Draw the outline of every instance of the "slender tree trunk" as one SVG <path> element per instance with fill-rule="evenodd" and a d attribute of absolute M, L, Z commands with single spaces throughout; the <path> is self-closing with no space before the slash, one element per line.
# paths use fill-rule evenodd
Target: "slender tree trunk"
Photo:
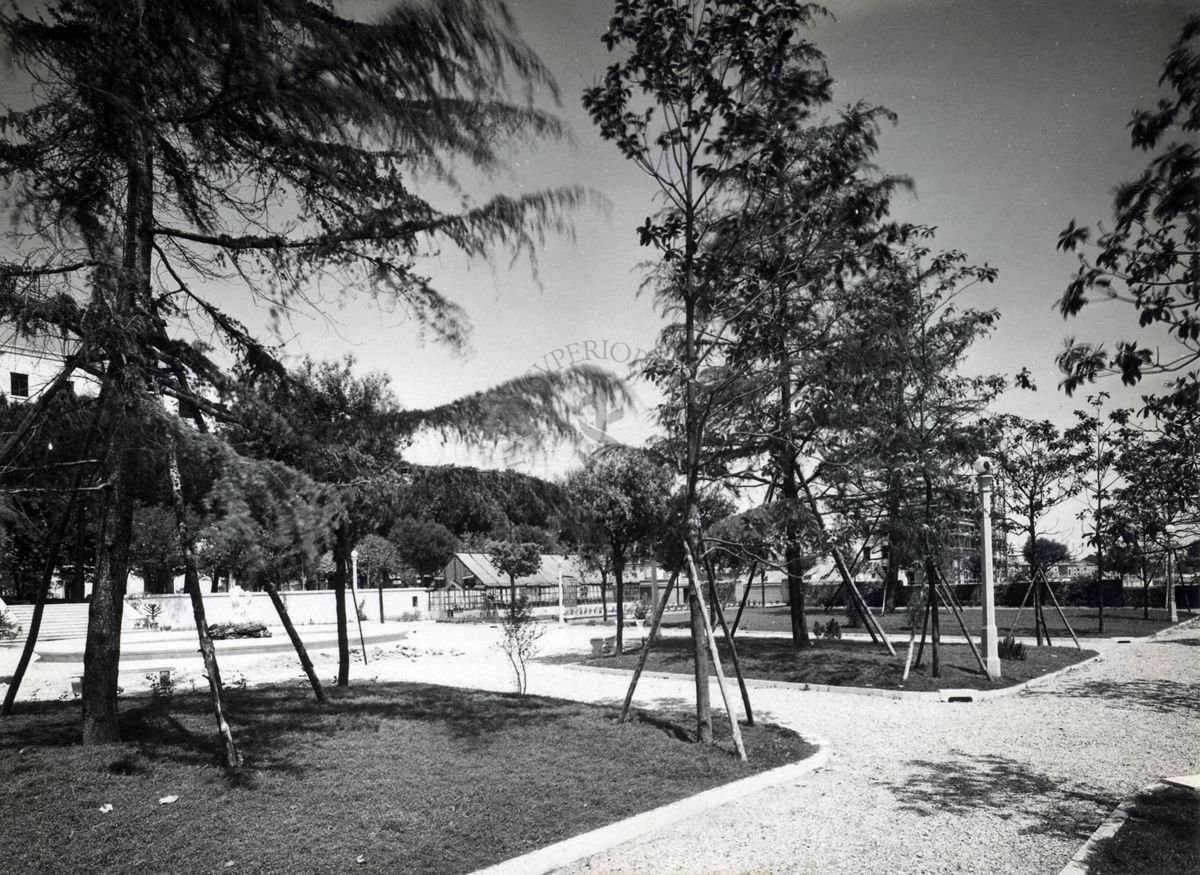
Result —
<path fill-rule="evenodd" d="M 344 529 L 339 528 L 335 536 L 334 554 L 335 566 L 334 588 L 338 644 L 338 672 L 336 685 L 340 687 L 348 687 L 350 664 L 348 627 L 347 622 L 346 592 L 349 557 L 349 549 Z"/>
<path fill-rule="evenodd" d="M 287 611 L 286 606 L 274 585 L 269 582 L 264 582 L 264 587 L 293 645 L 318 702 L 324 703 L 326 699 L 322 686 L 303 642 L 293 624 Z"/>
<path fill-rule="evenodd" d="M 31 659 L 37 642 L 47 597 L 56 564 L 56 558 L 59 552 L 77 500 L 81 477 L 77 473 L 74 486 L 62 515 L 50 538 L 34 607 L 25 643 L 7 690 L 3 703 L 0 707 L 0 715 L 7 716 L 11 714 L 17 695 Z"/>
<path fill-rule="evenodd" d="M 623 577 L 624 565 L 623 557 L 614 557 L 613 565 L 616 587 L 616 627 L 614 655 L 619 656 L 624 652 L 623 643 L 625 618 L 624 617 L 624 581 Z"/>
<path fill-rule="evenodd" d="M 230 726 L 226 718 L 221 677 L 214 645 L 209 633 L 193 545 L 186 529 L 186 517 L 182 486 L 182 481 L 175 444 L 172 438 L 169 449 L 168 467 L 177 536 L 185 561 L 185 590 L 189 596 L 195 622 L 199 647 L 205 667 L 214 715 L 222 745 L 224 763 L 227 770 L 240 768 L 241 760 Z"/>

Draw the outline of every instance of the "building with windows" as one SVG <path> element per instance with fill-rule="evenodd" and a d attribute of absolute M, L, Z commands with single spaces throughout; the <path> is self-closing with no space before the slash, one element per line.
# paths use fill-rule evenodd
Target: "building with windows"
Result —
<path fill-rule="evenodd" d="M 14 401 L 36 399 L 41 393 L 60 373 L 66 360 L 73 350 L 73 342 L 52 338 L 34 340 L 18 337 L 13 330 L 0 331 L 0 394 Z M 78 371 L 70 382 L 73 390 L 82 394 L 95 395 L 94 380 Z"/>

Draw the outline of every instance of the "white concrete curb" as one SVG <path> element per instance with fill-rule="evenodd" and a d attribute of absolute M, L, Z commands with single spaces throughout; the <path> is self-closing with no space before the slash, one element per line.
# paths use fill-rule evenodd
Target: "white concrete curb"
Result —
<path fill-rule="evenodd" d="M 1114 835 L 1121 827 L 1130 815 L 1130 811 L 1124 806 L 1128 803 L 1121 803 L 1109 816 L 1104 822 L 1080 848 L 1064 868 L 1060 871 L 1059 875 L 1087 875 L 1089 868 L 1087 861 L 1095 845 L 1101 841 Z"/>
<path fill-rule="evenodd" d="M 720 786 L 565 840 L 477 871 L 474 875 L 541 875 L 604 851 L 655 830 L 669 826 L 721 805 L 734 801 L 764 789 L 793 780 L 822 767 L 829 761 L 830 749 L 827 740 L 806 734 L 805 740 L 818 746 L 817 752 L 805 759 Z"/>

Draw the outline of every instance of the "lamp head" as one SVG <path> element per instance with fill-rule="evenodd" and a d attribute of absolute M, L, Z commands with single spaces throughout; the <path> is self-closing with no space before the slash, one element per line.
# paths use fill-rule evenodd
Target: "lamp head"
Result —
<path fill-rule="evenodd" d="M 351 551 L 351 558 L 356 561 L 359 555 L 359 552 L 357 548 L 356 548 Z"/>
<path fill-rule="evenodd" d="M 985 456 L 981 456 L 976 459 L 973 466 L 976 473 L 980 475 L 989 474 L 993 474 L 993 461 L 989 458 Z"/>

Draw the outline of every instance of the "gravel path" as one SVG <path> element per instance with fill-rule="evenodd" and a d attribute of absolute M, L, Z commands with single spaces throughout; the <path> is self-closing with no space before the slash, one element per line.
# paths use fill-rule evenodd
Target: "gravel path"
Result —
<path fill-rule="evenodd" d="M 713 812 L 700 821 L 661 830 L 566 869 L 562 873 L 848 873 L 999 873 L 1055 875 L 1122 797 L 1166 775 L 1200 773 L 1200 625 L 1194 622 L 1148 641 L 1124 645 L 1089 641 L 1104 657 L 1014 696 L 958 705 L 767 688 L 751 691 L 757 716 L 830 740 L 833 754 L 827 767 L 794 783 L 763 792 Z M 493 626 L 414 624 L 405 642 L 368 646 L 369 664 L 354 666 L 355 680 L 410 680 L 503 690 L 513 687 Z M 586 701 L 620 702 L 628 679 L 538 662 L 530 668 L 530 692 Z M 253 682 L 300 677 L 291 655 L 222 657 L 223 676 Z M 689 680 L 646 678 L 639 688 L 638 703 L 645 706 L 690 707 L 694 697 Z M 545 656 L 581 649 L 601 629 L 549 627 L 540 647 Z M 71 669 L 47 664 L 31 668 L 28 688 L 41 699 L 59 696 Z M 312 654 L 323 679 L 333 676 L 336 656 L 329 648 Z M 178 660 L 182 685 L 199 678 L 199 661 Z M 0 675 L 8 661 L 0 651 Z"/>

